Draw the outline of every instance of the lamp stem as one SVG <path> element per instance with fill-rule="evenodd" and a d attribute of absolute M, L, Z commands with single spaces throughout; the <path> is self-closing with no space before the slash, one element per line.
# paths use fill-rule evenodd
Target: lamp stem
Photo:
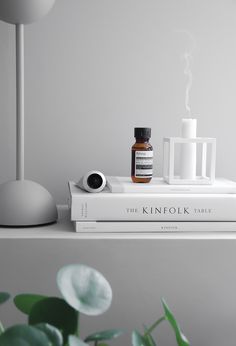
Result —
<path fill-rule="evenodd" d="M 16 24 L 16 180 L 24 180 L 24 24 Z"/>

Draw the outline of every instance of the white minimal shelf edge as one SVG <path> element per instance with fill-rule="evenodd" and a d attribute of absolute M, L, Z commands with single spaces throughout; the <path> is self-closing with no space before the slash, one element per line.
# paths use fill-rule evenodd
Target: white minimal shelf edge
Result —
<path fill-rule="evenodd" d="M 68 206 L 62 205 L 64 206 L 58 206 L 59 218 L 58 222 L 51 225 L 26 228 L 10 228 L 0 227 L 0 239 L 69 239 L 95 239 L 99 240 L 108 239 L 112 240 L 119 239 L 140 239 L 146 240 L 150 239 L 175 240 L 214 240 L 236 240 L 236 221 L 235 224 L 235 230 L 228 231 L 224 231 L 224 223 L 222 223 L 222 231 L 213 232 L 205 231 L 174 232 L 174 231 L 169 232 L 147 233 L 108 233 L 76 233 L 69 218 L 69 211 Z"/>

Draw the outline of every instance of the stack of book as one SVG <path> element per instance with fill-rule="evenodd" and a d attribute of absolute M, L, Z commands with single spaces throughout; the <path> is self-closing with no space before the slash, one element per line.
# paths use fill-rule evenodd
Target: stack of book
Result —
<path fill-rule="evenodd" d="M 80 189 L 74 182 L 69 182 L 70 197 L 69 201 L 71 212 L 71 219 L 74 223 L 76 232 L 168 232 L 196 230 L 201 230 L 203 224 L 207 225 L 208 230 L 218 231 L 216 229 L 222 229 L 222 222 L 225 222 L 224 228 L 236 229 L 236 188 L 236 182 L 224 179 L 217 179 L 213 185 L 170 185 L 166 183 L 160 178 L 153 178 L 151 182 L 147 184 L 135 184 L 131 182 L 130 178 L 122 177 L 107 177 L 107 186 L 101 193 L 89 193 Z"/>

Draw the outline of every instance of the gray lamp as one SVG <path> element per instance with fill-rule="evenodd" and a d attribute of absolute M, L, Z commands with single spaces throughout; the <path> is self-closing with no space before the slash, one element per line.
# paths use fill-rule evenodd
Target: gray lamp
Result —
<path fill-rule="evenodd" d="M 24 25 L 38 20 L 47 14 L 54 5 L 55 0 L 0 0 L 0 20 L 10 23 L 15 25 L 16 31 L 16 120 L 17 124 L 16 143 L 16 180 L 7 182 L 0 185 L 0 226 L 29 226 L 47 224 L 57 221 L 57 209 L 54 200 L 48 191 L 43 187 L 37 183 L 24 179 Z"/>

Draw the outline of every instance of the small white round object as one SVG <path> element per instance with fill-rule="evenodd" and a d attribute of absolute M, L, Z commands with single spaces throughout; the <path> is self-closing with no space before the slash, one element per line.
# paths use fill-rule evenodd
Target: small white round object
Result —
<path fill-rule="evenodd" d="M 29 24 L 38 20 L 43 17 L 47 15 L 47 14 L 51 9 L 55 3 L 56 0 L 0 0 L 0 20 L 13 24 Z"/>
<path fill-rule="evenodd" d="M 97 171 L 93 170 L 95 171 L 90 171 L 83 176 L 79 181 L 77 184 L 77 186 L 86 191 L 92 193 L 96 193 L 100 192 L 105 188 L 106 184 L 106 179 L 103 173 L 99 171 Z"/>

